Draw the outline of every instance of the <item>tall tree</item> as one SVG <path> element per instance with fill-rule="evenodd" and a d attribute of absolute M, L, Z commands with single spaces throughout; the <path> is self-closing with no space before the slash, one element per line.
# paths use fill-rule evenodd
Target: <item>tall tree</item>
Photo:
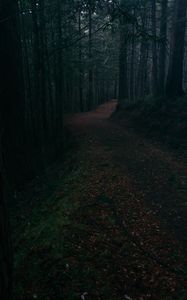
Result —
<path fill-rule="evenodd" d="M 0 242 L 1 240 L 0 247 L 0 299 L 5 300 L 11 300 L 12 298 L 12 268 L 13 264 L 12 255 L 12 247 L 11 242 L 9 225 L 7 211 L 7 204 L 5 192 L 5 183 L 3 171 L 4 167 L 3 158 L 3 153 L 2 146 L 0 143 Z"/>
<path fill-rule="evenodd" d="M 24 149 L 25 145 L 24 140 L 25 133 L 24 132 L 24 117 L 25 111 L 23 78 L 22 69 L 21 43 L 17 0 L 2 0 L 0 8 L 0 18 L 3 20 L 0 25 L 0 81 L 1 105 L 2 121 L 4 128 L 4 132 L 2 140 L 4 149 L 5 150 L 8 172 L 15 175 L 18 169 L 23 169 L 24 165 L 24 159 L 22 153 L 24 153 Z"/>
<path fill-rule="evenodd" d="M 119 105 L 120 107 L 124 107 L 128 98 L 129 93 L 128 90 L 129 90 L 128 86 L 127 67 L 127 51 L 128 31 L 128 24 L 125 16 L 122 10 L 120 17 L 120 39 L 119 62 Z M 125 4 L 123 0 L 121 0 L 121 9 L 123 10 L 125 6 Z"/>
<path fill-rule="evenodd" d="M 18 14 L 18 5 L 17 0 L 2 0 L 0 7 L 0 17 L 1 21 L 0 28 L 0 92 L 0 118 L 1 124 L 0 163 L 0 242 L 0 299 L 4 300 L 8 300 L 12 299 L 12 252 L 10 238 L 10 233 L 7 215 L 4 174 L 3 170 L 6 168 L 6 173 L 10 176 L 14 175 L 14 180 L 16 177 L 17 170 L 22 169 L 24 164 L 23 154 L 25 149 L 25 144 L 23 141 L 25 137 L 24 126 L 24 90 L 22 72 L 21 41 Z"/>
<path fill-rule="evenodd" d="M 89 32 L 89 36 L 88 53 L 89 63 L 88 80 L 88 109 L 92 109 L 91 108 L 93 104 L 93 67 L 92 63 L 93 65 L 92 57 L 93 59 L 92 46 L 92 17 L 93 5 L 92 0 L 88 0 L 88 12 Z"/>
<path fill-rule="evenodd" d="M 132 27 L 132 33 L 131 44 L 131 48 L 130 69 L 130 91 L 129 89 L 130 98 L 131 102 L 134 102 L 135 98 L 135 26 L 133 22 Z M 135 12 L 133 9 L 133 16 L 135 19 Z"/>
<path fill-rule="evenodd" d="M 82 112 L 84 111 L 83 94 L 83 76 L 82 59 L 82 49 L 81 32 L 81 7 L 82 9 L 80 1 L 78 4 L 78 23 L 79 39 L 80 39 L 79 44 L 79 99 L 80 111 Z"/>
<path fill-rule="evenodd" d="M 57 148 L 62 147 L 62 143 L 63 139 L 59 137 L 63 137 L 63 108 L 64 110 L 63 101 L 64 81 L 63 62 L 62 51 L 58 51 L 58 55 L 57 59 L 58 63 L 57 72 L 56 93 L 57 98 L 56 99 L 56 119 L 57 143 Z M 58 41 L 59 49 L 61 44 L 62 38 L 62 20 L 61 16 L 62 12 L 62 4 L 60 0 L 57 0 L 57 27 L 58 33 L 57 32 L 58 39 Z"/>
<path fill-rule="evenodd" d="M 162 0 L 161 5 L 161 12 L 160 31 L 160 40 L 159 59 L 159 94 L 162 95 L 164 94 L 165 88 L 166 72 L 166 68 L 167 42 L 167 18 L 168 4 L 168 0 Z"/>
<path fill-rule="evenodd" d="M 151 13 L 152 31 L 153 38 L 152 45 L 152 79 L 153 91 L 153 95 L 155 95 L 156 96 L 158 92 L 158 67 L 157 62 L 158 64 L 157 51 L 157 43 L 156 39 L 157 33 L 156 14 L 156 0 L 152 0 Z"/>

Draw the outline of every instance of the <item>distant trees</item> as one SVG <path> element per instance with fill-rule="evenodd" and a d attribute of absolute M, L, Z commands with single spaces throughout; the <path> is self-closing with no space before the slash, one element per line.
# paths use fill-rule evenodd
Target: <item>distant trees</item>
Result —
<path fill-rule="evenodd" d="M 108 67 L 105 63 L 105 59 L 102 60 L 108 50 L 107 44 L 111 42 L 111 35 L 107 34 L 111 31 L 111 26 L 109 20 L 107 1 L 86 0 L 84 1 L 65 1 L 53 0 L 52 2 L 48 0 L 20 0 L 22 10 L 31 8 L 31 11 L 21 15 L 22 23 L 22 45 L 24 57 L 24 70 L 25 74 L 27 102 L 29 106 L 27 110 L 27 118 L 31 129 L 42 136 L 42 128 L 38 128 L 37 123 L 48 132 L 55 132 L 56 140 L 60 140 L 59 132 L 62 133 L 63 111 L 82 111 L 90 109 L 105 99 L 106 89 L 105 84 L 96 84 L 99 74 L 106 74 L 105 80 L 113 81 L 112 84 L 107 84 L 112 95 L 117 74 L 114 74 L 115 79 L 111 79 L 113 72 L 108 76 Z M 32 113 L 37 106 L 37 115 Z M 48 135 L 47 140 L 51 140 Z M 37 140 L 41 140 L 39 136 Z M 47 148 L 44 144 L 43 148 Z"/>
<path fill-rule="evenodd" d="M 159 1 L 155 0 L 139 1 L 125 1 L 121 0 L 120 5 L 117 7 L 120 14 L 119 19 L 120 37 L 120 45 L 119 88 L 119 102 L 126 104 L 135 100 L 139 100 L 149 95 L 156 97 L 177 97 L 183 95 L 184 91 L 184 73 L 185 51 L 186 17 L 187 1 L 183 0 L 174 0 L 170 1 L 166 0 Z M 126 23 L 122 26 L 122 19 L 126 19 Z M 126 35 L 125 42 L 123 40 Z"/>
<path fill-rule="evenodd" d="M 87 0 L 83 1 L 35 0 L 6 1 L 2 0 L 0 28 L 1 34 L 1 48 L 0 52 L 1 68 L 1 92 L 6 100 L 2 102 L 1 108 L 4 127 L 4 143 L 9 172 L 13 180 L 20 180 L 24 177 L 30 178 L 52 161 L 62 154 L 65 133 L 63 123 L 64 113 L 72 111 L 85 111 L 94 107 L 106 99 L 113 97 L 116 85 L 117 71 L 111 72 L 115 63 L 110 61 L 113 56 L 117 59 L 117 51 L 113 54 L 110 48 L 115 46 L 112 41 L 112 27 L 116 27 L 110 21 L 109 8 L 106 1 Z M 27 164 L 27 170 L 24 169 Z"/>

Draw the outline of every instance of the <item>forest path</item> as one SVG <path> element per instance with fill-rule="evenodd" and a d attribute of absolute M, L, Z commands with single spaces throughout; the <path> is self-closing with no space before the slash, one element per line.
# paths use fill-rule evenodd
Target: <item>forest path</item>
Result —
<path fill-rule="evenodd" d="M 123 174 L 123 177 L 127 177 L 132 187 L 132 191 L 139 199 L 140 195 L 145 201 L 162 219 L 176 235 L 180 239 L 187 255 L 187 164 L 183 160 L 172 153 L 135 132 L 132 127 L 127 121 L 125 125 L 121 126 L 115 122 L 110 118 L 116 108 L 117 102 L 115 100 L 100 106 L 94 111 L 81 114 L 77 114 L 68 119 L 69 127 L 80 143 L 88 138 L 89 142 L 89 150 L 92 146 L 93 152 L 93 156 L 98 146 L 104 150 L 103 156 L 100 157 L 95 161 L 98 166 L 106 162 L 107 165 L 107 155 L 110 155 L 110 160 L 113 166 L 117 167 Z"/>
<path fill-rule="evenodd" d="M 129 297 L 133 299 L 184 299 L 175 292 L 179 276 L 185 273 L 187 260 L 187 201 L 187 166 L 172 154 L 135 133 L 127 124 L 126 128 L 113 122 L 110 117 L 115 110 L 117 102 L 112 101 L 98 107 L 95 111 L 75 115 L 68 120 L 68 126 L 77 138 L 80 146 L 78 157 L 79 163 L 84 165 L 85 177 L 83 192 L 83 210 L 77 216 L 78 220 L 83 219 L 85 223 L 93 226 L 93 233 L 89 238 L 90 247 L 100 257 L 103 253 L 97 253 L 99 244 L 99 231 L 104 236 L 103 251 L 108 251 L 107 242 L 111 243 L 109 256 L 112 262 L 112 254 L 116 271 L 112 276 L 112 281 L 116 281 L 128 294 L 125 299 Z M 115 261 L 117 256 L 122 261 L 119 266 Z M 112 266 L 108 265 L 103 271 L 107 273 Z M 114 294 L 110 299 L 117 299 L 114 290 Z M 143 289 L 142 296 L 139 292 Z M 131 288 L 129 292 L 129 280 Z"/>
<path fill-rule="evenodd" d="M 187 173 L 186 166 L 172 154 L 164 150 L 137 134 L 127 124 L 125 128 L 109 118 L 116 106 L 116 101 L 112 101 L 99 107 L 94 111 L 75 115 L 67 118 L 66 122 L 77 142 L 77 147 L 72 149 L 62 165 L 58 164 L 54 169 L 54 173 L 49 169 L 49 176 L 44 176 L 43 184 L 45 192 L 41 190 L 41 180 L 36 184 L 31 185 L 30 189 L 35 191 L 35 195 L 32 201 L 25 203 L 28 192 L 23 197 L 23 201 L 13 214 L 15 219 L 13 226 L 16 230 L 15 237 L 15 300 L 29 300 L 34 299 L 49 300 L 187 300 L 187 287 L 186 226 L 186 185 Z"/>

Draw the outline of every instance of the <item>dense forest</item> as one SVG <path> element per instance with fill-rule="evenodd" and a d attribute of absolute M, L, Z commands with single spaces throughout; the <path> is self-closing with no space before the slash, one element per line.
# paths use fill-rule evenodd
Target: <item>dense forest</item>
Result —
<path fill-rule="evenodd" d="M 57 162 L 67 165 L 73 170 L 72 164 L 76 163 L 74 157 L 78 147 L 84 151 L 89 146 L 85 143 L 82 147 L 72 146 L 82 133 L 82 123 L 86 122 L 85 127 L 89 127 L 93 116 L 88 114 L 105 103 L 110 111 L 108 118 L 113 114 L 113 123 L 121 123 L 113 126 L 124 126 L 123 121 L 131 119 L 129 127 L 150 127 L 149 133 L 153 134 L 153 128 L 176 136 L 181 135 L 183 145 L 186 140 L 187 120 L 187 99 L 185 94 L 187 87 L 187 37 L 186 24 L 187 0 L 47 0 L 0 0 L 0 164 L 0 300 L 59 299 L 158 299 L 162 300 L 173 299 L 187 299 L 185 272 L 180 275 L 178 291 L 171 278 L 169 287 L 171 294 L 151 294 L 153 291 L 139 293 L 142 288 L 136 287 L 138 292 L 130 296 L 120 285 L 109 282 L 114 288 L 111 292 L 109 287 L 102 291 L 100 295 L 92 291 L 90 295 L 82 286 L 79 292 L 77 281 L 71 278 L 64 289 L 58 288 L 54 281 L 63 280 L 58 273 L 51 277 L 53 281 L 52 288 L 44 294 L 39 295 L 38 288 L 32 290 L 30 282 L 24 285 L 26 275 L 32 283 L 32 275 L 23 272 L 25 262 L 19 265 L 17 261 L 22 259 L 13 259 L 14 253 L 17 258 L 17 243 L 24 247 L 24 230 L 23 223 L 30 220 L 33 209 L 24 205 L 20 197 L 30 199 L 24 191 L 31 182 L 33 187 L 31 194 L 35 188 L 33 182 Z M 168 176 L 169 186 L 173 185 L 168 198 L 178 186 L 175 180 L 176 176 L 172 173 Z M 88 150 L 82 155 L 90 158 L 87 177 L 92 176 L 92 159 Z M 117 204 L 110 204 L 118 220 L 116 227 L 121 227 L 123 223 L 116 211 Z M 47 255 L 44 245 L 35 259 L 35 264 L 39 263 L 42 255 Z M 142 158 L 132 168 L 133 172 L 140 172 L 140 162 L 145 162 L 146 158 Z M 21 226 L 22 238 L 16 236 L 14 226 Z M 118 134 L 113 133 L 114 127 L 109 126 L 103 139 L 111 132 L 111 137 Z M 179 269 L 175 269 L 173 273 L 181 271 L 185 258 L 179 253 L 181 261 Z M 100 182 L 108 174 L 115 180 L 115 170 L 111 175 L 108 167 L 107 173 L 99 178 Z M 183 164 L 181 179 L 187 178 L 185 164 Z M 89 133 L 85 140 L 90 143 L 95 138 Z M 92 199 L 92 192 L 88 192 L 86 187 L 83 194 Z M 40 289 L 46 290 L 51 276 Z M 19 223 L 22 213 L 28 220 Z M 120 282 L 117 271 L 111 271 L 116 277 L 116 281 Z M 103 190 L 99 199 L 106 202 Z M 173 263 L 164 258 L 167 268 Z M 75 137 L 75 128 L 79 128 L 78 138 Z M 68 284 L 75 293 L 66 291 Z M 99 127 L 100 118 L 97 118 L 95 128 Z M 97 156 L 97 160 L 105 160 L 105 156 Z M 72 116 L 86 119 L 72 120 Z M 96 156 L 96 145 L 91 151 Z M 17 210 L 16 224 L 12 215 L 16 215 L 15 210 Z M 136 147 L 138 138 L 131 143 Z M 120 248 L 121 242 L 116 240 L 116 245 Z M 113 143 L 118 144 L 122 139 L 119 134 L 119 140 Z M 64 172 L 63 181 L 69 176 Z M 97 183 L 90 182 L 97 190 Z M 15 207 L 24 206 L 24 211 Z M 83 281 L 88 282 L 84 273 Z M 134 155 L 128 159 L 134 161 Z M 58 258 L 52 262 L 58 264 Z M 171 129 L 171 122 L 176 128 Z M 150 185 L 144 180 L 143 185 Z M 125 144 L 124 149 L 131 147 Z M 180 211 L 186 212 L 186 207 Z M 163 170 L 167 169 L 163 163 Z M 154 255 L 148 253 L 149 258 Z M 65 267 L 70 268 L 68 262 Z M 71 158 L 66 162 L 67 156 Z M 168 155 L 165 161 L 169 161 Z M 69 190 L 74 188 L 70 185 Z M 158 198 L 163 199 L 161 194 Z M 177 294 L 180 289 L 181 295 Z"/>

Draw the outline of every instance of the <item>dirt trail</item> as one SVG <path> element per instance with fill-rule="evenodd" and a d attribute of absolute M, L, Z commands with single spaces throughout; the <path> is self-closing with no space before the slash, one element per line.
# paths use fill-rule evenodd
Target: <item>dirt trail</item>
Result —
<path fill-rule="evenodd" d="M 88 244 L 84 250 L 89 252 L 91 246 L 99 257 L 100 256 L 101 246 L 98 237 L 103 230 L 105 243 L 103 251 L 110 251 L 109 260 L 105 268 L 106 276 L 112 277 L 112 282 L 109 278 L 109 283 L 115 287 L 111 295 L 111 287 L 107 287 L 111 296 L 107 298 L 105 294 L 96 299 L 187 299 L 187 283 L 186 279 L 187 253 L 187 166 L 173 155 L 160 147 L 141 137 L 130 128 L 121 126 L 109 118 L 117 105 L 115 100 L 101 106 L 94 111 L 82 114 L 76 114 L 68 120 L 67 124 L 77 138 L 80 146 L 78 155 L 79 167 L 82 166 L 82 173 L 86 172 L 82 197 L 83 207 L 74 217 L 78 224 L 83 223 L 93 227 L 93 234 L 86 243 L 81 237 L 81 248 Z M 96 283 L 95 297 L 102 289 L 102 283 Z M 110 271 L 112 260 L 114 260 L 115 270 Z M 93 295 L 84 299 L 95 299 Z M 120 259 L 122 264 L 118 265 Z"/>
<path fill-rule="evenodd" d="M 123 126 L 116 123 L 110 117 L 116 106 L 116 102 L 112 101 L 99 107 L 94 111 L 75 115 L 67 118 L 66 122 L 77 141 L 78 147 L 74 148 L 67 153 L 67 157 L 62 165 L 54 166 L 54 173 L 49 168 L 49 179 L 47 173 L 43 180 L 44 192 L 41 187 L 41 180 L 31 188 L 36 190 L 33 199 L 13 212 L 15 233 L 15 300 L 30 300 L 34 299 L 47 300 L 176 300 L 187 300 L 187 282 L 186 199 L 187 191 L 186 187 L 187 173 L 187 167 L 179 158 L 135 133 L 129 125 Z M 27 192 L 23 197 L 23 204 L 27 196 Z"/>
<path fill-rule="evenodd" d="M 136 133 L 128 126 L 124 127 L 111 121 L 110 117 L 115 110 L 116 104 L 116 100 L 102 105 L 94 111 L 82 114 L 75 115 L 68 120 L 69 126 L 76 136 L 81 137 L 88 137 L 93 138 L 92 145 L 94 154 L 97 148 L 97 143 L 99 143 L 106 153 L 110 153 L 112 164 L 118 167 L 122 173 L 123 177 L 127 177 L 132 186 L 132 192 L 138 197 L 142 197 L 146 204 L 154 209 L 155 213 L 162 217 L 162 221 L 168 224 L 170 229 L 174 232 L 181 241 L 187 254 L 187 167 L 186 163 L 179 158 L 159 146 L 152 143 Z M 103 163 L 104 157 L 101 157 L 96 163 L 98 166 Z"/>

